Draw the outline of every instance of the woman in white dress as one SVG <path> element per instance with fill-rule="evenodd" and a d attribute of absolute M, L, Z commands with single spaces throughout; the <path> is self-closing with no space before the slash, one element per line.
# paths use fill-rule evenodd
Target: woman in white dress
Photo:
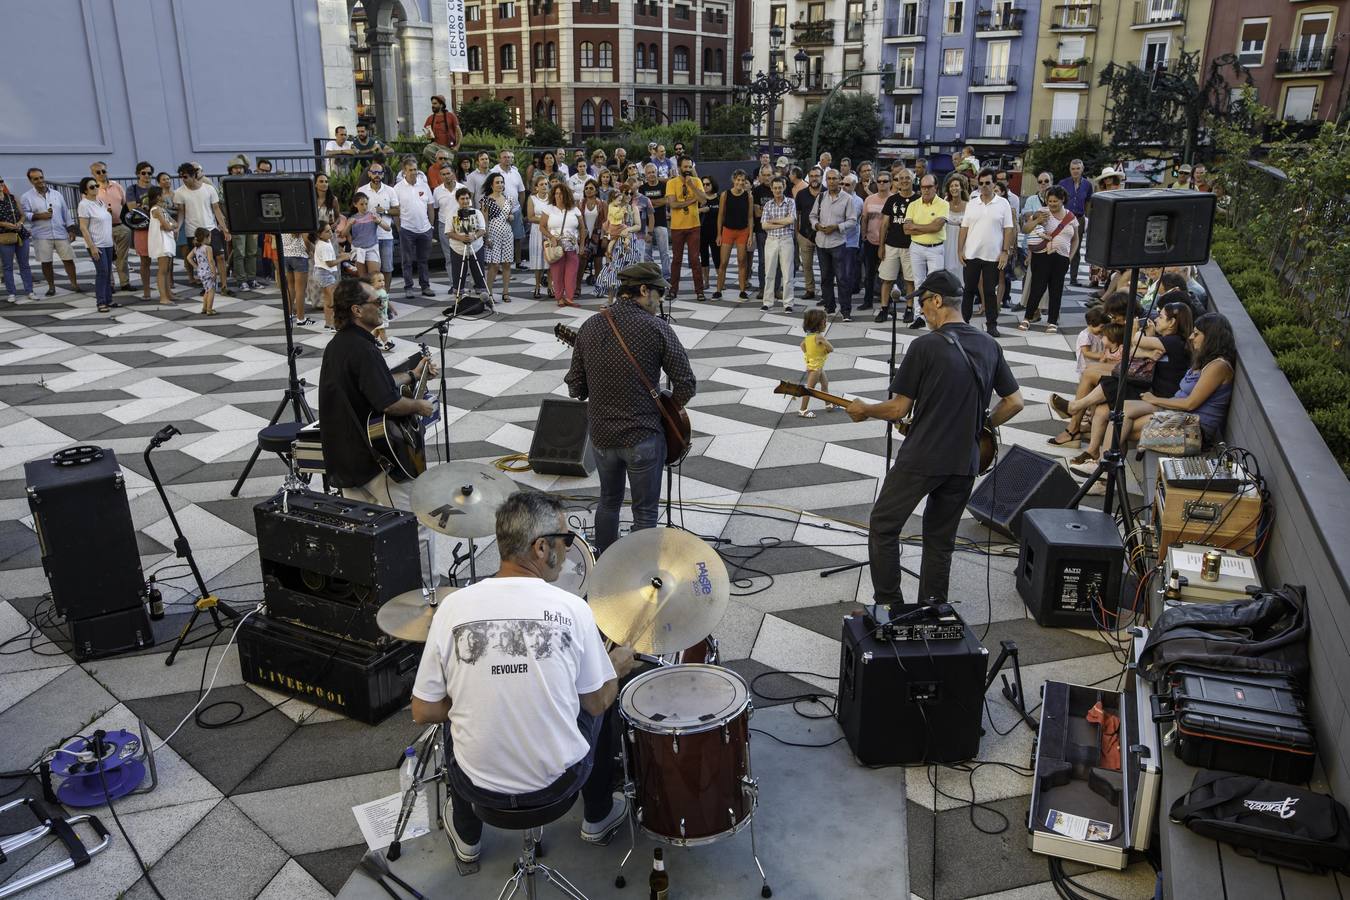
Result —
<path fill-rule="evenodd" d="M 960 228 L 969 197 L 968 185 L 963 175 L 952 173 L 943 184 L 944 195 L 949 205 L 949 213 L 947 217 L 946 234 L 944 249 L 944 268 L 954 276 L 958 282 L 963 284 L 963 267 L 957 256 L 957 252 Z"/>
<path fill-rule="evenodd" d="M 529 231 L 527 268 L 534 273 L 533 299 L 537 300 L 542 298 L 542 280 L 549 268 L 544 256 L 543 245 L 543 238 L 538 222 L 539 217 L 545 213 L 548 186 L 547 175 L 538 174 L 533 178 L 531 195 L 526 200 L 527 205 L 526 214 L 530 226 Z"/>
<path fill-rule="evenodd" d="M 163 203 L 163 190 L 157 185 L 152 185 L 146 192 L 142 208 L 148 212 L 150 220 L 146 236 L 147 257 L 156 260 L 156 279 L 160 305 L 173 305 L 171 284 L 172 270 L 177 247 L 176 238 L 177 224 Z"/>

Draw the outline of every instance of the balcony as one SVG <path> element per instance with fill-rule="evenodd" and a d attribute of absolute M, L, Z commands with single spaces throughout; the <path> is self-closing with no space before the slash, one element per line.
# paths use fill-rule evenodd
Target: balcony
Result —
<path fill-rule="evenodd" d="M 1050 119 L 1042 120 L 1038 123 L 1037 136 L 1041 139 L 1068 134 L 1085 130 L 1087 126 L 1087 118 L 1076 118 L 1072 119 Z"/>
<path fill-rule="evenodd" d="M 1183 24 L 1185 17 L 1185 0 L 1135 0 L 1133 25 L 1133 29 L 1143 29 L 1173 26 Z"/>
<path fill-rule="evenodd" d="M 635 82 L 638 84 L 650 84 L 654 85 L 660 83 L 660 74 L 658 69 L 653 68 L 651 69 L 639 69 L 635 70 Z"/>
<path fill-rule="evenodd" d="M 701 77 L 701 84 L 706 87 L 720 87 L 726 85 L 724 73 L 712 71 L 705 71 Z"/>
<path fill-rule="evenodd" d="M 1001 90 L 1015 90 L 1018 83 L 1019 66 L 1003 64 L 990 66 L 976 66 L 972 68 L 971 73 L 970 85 L 972 89 L 985 89 L 984 92 L 995 92 Z"/>
<path fill-rule="evenodd" d="M 814 93 L 826 93 L 833 89 L 837 79 L 833 73 L 814 72 L 807 75 L 797 93 L 809 94 Z"/>
<path fill-rule="evenodd" d="M 1068 62 L 1044 61 L 1045 74 L 1044 87 L 1055 89 L 1088 89 L 1091 84 L 1091 70 L 1090 65 L 1087 61 L 1075 62 Z"/>
<path fill-rule="evenodd" d="M 884 25 L 883 34 L 884 40 L 901 42 L 908 41 L 923 41 L 926 36 L 926 12 L 913 4 L 902 7 L 899 13 L 886 19 Z"/>
<path fill-rule="evenodd" d="M 1019 35 L 1023 29 L 1023 22 L 1026 12 L 1022 9 L 1003 7 L 995 10 L 981 9 L 976 13 L 975 24 L 977 36 L 986 37 L 1013 35 Z"/>
<path fill-rule="evenodd" d="M 1079 4 L 1058 5 L 1054 7 L 1048 25 L 1050 31 L 1063 33 L 1086 32 L 1094 31 L 1097 27 L 1099 18 L 1099 9 L 1096 4 Z"/>
<path fill-rule="evenodd" d="M 793 32 L 792 46 L 831 46 L 835 43 L 834 36 L 835 19 L 823 19 L 814 21 L 801 21 L 792 23 L 791 28 Z"/>
<path fill-rule="evenodd" d="M 1334 58 L 1334 48 L 1326 48 L 1313 51 L 1280 49 L 1277 54 L 1275 64 L 1276 75 L 1331 75 Z"/>
<path fill-rule="evenodd" d="M 966 123 L 965 140 L 977 144 L 984 142 L 996 142 L 1000 143 L 1011 142 L 1025 143 L 1026 135 L 1014 129 L 1014 123 L 1005 116 L 1001 117 L 999 121 L 994 123 L 987 122 L 981 113 L 968 119 Z"/>

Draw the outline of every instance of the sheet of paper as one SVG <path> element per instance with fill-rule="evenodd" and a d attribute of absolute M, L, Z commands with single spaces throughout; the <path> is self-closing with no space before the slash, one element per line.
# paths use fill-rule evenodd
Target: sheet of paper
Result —
<path fill-rule="evenodd" d="M 1111 840 L 1113 826 L 1109 823 L 1051 809 L 1046 816 L 1045 827 L 1054 832 L 1075 839 L 1101 842 Z"/>
<path fill-rule="evenodd" d="M 1253 559 L 1224 554 L 1220 562 L 1220 573 L 1240 578 L 1257 579 Z M 1177 568 L 1190 572 L 1201 572 L 1203 563 L 1202 553 L 1187 551 L 1174 551 L 1174 560 Z"/>
<path fill-rule="evenodd" d="M 368 847 L 373 850 L 380 850 L 392 843 L 403 794 L 396 793 L 389 796 L 352 807 L 352 811 Z M 402 836 L 403 842 L 430 833 L 427 794 L 420 792 L 414 805 L 413 812 Z"/>

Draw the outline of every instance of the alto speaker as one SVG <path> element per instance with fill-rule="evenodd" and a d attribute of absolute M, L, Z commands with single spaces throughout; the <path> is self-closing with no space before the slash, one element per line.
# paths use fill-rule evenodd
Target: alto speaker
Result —
<path fill-rule="evenodd" d="M 229 176 L 221 180 L 226 217 L 232 233 L 247 234 L 290 232 L 307 233 L 317 231 L 317 208 L 313 175 L 276 174 L 263 175 Z"/>
<path fill-rule="evenodd" d="M 967 507 L 977 521 L 1008 537 L 1016 538 L 1020 536 L 1023 515 L 1027 510 L 1045 508 L 1065 509 L 1079 487 L 1058 459 L 1012 445 L 1003 452 L 1002 457 L 973 491 Z"/>
<path fill-rule="evenodd" d="M 1209 258 L 1216 199 L 1213 193 L 1171 189 L 1130 189 L 1098 192 L 1092 196 L 1085 257 L 1093 265 L 1109 269 L 1119 269 L 1204 264 Z"/>
<path fill-rule="evenodd" d="M 587 417 L 587 405 L 584 401 L 551 397 L 544 399 L 541 405 L 528 457 L 532 470 L 542 474 L 565 475 L 585 477 L 595 470 L 594 453 L 590 442 Z"/>
<path fill-rule="evenodd" d="M 1111 625 L 1118 607 L 1124 560 L 1123 542 L 1113 517 L 1108 513 L 1091 509 L 1035 509 L 1027 512 L 1023 519 L 1016 579 L 1017 591 L 1038 625 L 1093 629 L 1097 624 Z"/>

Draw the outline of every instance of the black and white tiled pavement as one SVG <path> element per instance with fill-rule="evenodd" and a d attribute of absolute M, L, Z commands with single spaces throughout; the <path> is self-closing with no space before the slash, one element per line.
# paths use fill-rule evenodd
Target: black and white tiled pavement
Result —
<path fill-rule="evenodd" d="M 168 422 L 184 432 L 155 455 L 168 495 L 214 590 L 244 609 L 261 597 L 250 507 L 277 488 L 283 471 L 276 459 L 260 459 L 238 500 L 227 495 L 286 384 L 279 293 L 271 289 L 217 300 L 218 317 L 200 317 L 195 296 L 167 309 L 119 293 L 123 308 L 102 316 L 87 294 L 0 306 L 0 641 L 26 633 L 46 586 L 25 500 L 22 464 L 76 443 L 113 448 L 124 470 L 145 569 L 175 576 L 171 528 L 140 457 L 151 435 Z M 864 523 L 885 467 L 883 429 L 819 408 L 815 419 L 800 419 L 772 386 L 801 375 L 800 314 L 762 313 L 755 301 L 694 302 L 675 302 L 675 323 L 701 384 L 690 409 L 696 442 L 679 481 L 676 523 L 736 545 L 728 554 L 748 558 L 768 537 L 778 540 L 746 564 L 763 573 L 734 601 L 718 633 L 724 659 L 748 675 L 771 670 L 836 672 L 840 618 L 870 594 L 859 570 L 821 580 L 820 569 L 866 559 L 865 539 L 844 522 Z M 349 806 L 393 792 L 397 755 L 417 731 L 404 713 L 371 728 L 294 701 L 241 727 L 209 731 L 187 724 L 160 754 L 161 787 L 117 805 L 120 816 L 166 897 L 295 898 L 366 895 L 354 882 L 342 891 L 363 849 Z M 62 737 L 94 723 L 126 728 L 139 716 L 162 738 L 194 704 L 206 649 L 201 643 L 167 669 L 162 658 L 189 611 L 187 592 L 168 587 L 171 614 L 157 627 L 160 645 L 141 654 L 77 664 L 44 634 L 0 648 L 0 756 L 6 769 L 21 768 Z M 886 854 L 887 885 L 870 896 L 952 897 L 993 896 L 1010 900 L 1051 896 L 1045 860 L 1025 850 L 1024 827 L 1030 780 L 988 765 L 972 778 L 975 796 L 1009 821 L 999 835 L 997 816 L 965 807 L 972 788 L 966 773 L 937 769 L 938 804 L 924 767 L 869 774 L 895 796 L 891 817 L 905 809 L 899 828 L 879 816 L 876 831 L 908 834 L 907 843 Z M 550 301 L 530 301 L 524 273 L 516 273 L 514 300 L 488 319 L 452 323 L 447 354 L 451 458 L 485 461 L 528 450 L 540 399 L 563 394 L 569 350 L 551 336 L 555 322 L 579 323 L 599 306 L 588 294 L 581 309 L 558 311 Z M 1029 694 L 1048 678 L 1092 683 L 1118 668 L 1094 633 L 1042 630 L 1026 618 L 1012 584 L 1012 559 L 958 553 L 951 595 L 993 648 L 1004 637 L 1019 641 Z M 1073 391 L 1073 345 L 1083 291 L 1069 290 L 1063 334 L 1021 333 L 1005 312 L 1001 340 L 1028 402 L 1026 411 L 1003 429 L 1003 440 L 1067 457 L 1044 443 L 1058 428 L 1043 403 L 1050 391 Z M 885 394 L 890 332 L 862 317 L 832 326 L 831 389 L 877 399 Z M 93 865 L 26 893 L 27 897 L 151 896 L 121 836 Z M 1016 718 L 994 689 L 980 759 L 1026 764 L 1032 736 L 1023 727 L 998 737 Z M 777 896 L 846 896 L 827 887 L 848 865 L 849 850 L 809 835 L 821 857 L 816 881 L 780 886 Z M 227 652 L 211 699 L 236 701 L 250 714 L 282 697 L 242 684 L 235 649 Z M 444 304 L 402 300 L 395 280 L 397 357 L 417 348 L 407 337 L 430 325 Z M 843 752 L 827 760 L 761 741 L 755 753 L 778 754 L 824 784 L 852 764 Z M 1137 866 L 1123 875 L 1089 874 L 1084 882 L 1112 894 L 1151 892 L 1151 874 Z M 299 370 L 314 397 L 325 332 L 302 328 Z M 593 498 L 596 480 L 526 475 L 520 484 Z M 48 848 L 37 860 L 21 853 L 0 869 L 0 877 L 31 870 L 56 852 Z M 481 884 L 441 896 L 477 896 L 498 882 L 480 876 Z M 803 683 L 782 675 L 765 692 L 790 693 Z M 985 531 L 968 519 L 962 533 L 983 541 Z M 800 812 L 766 806 L 762 815 L 787 818 Z M 919 333 L 900 328 L 900 352 Z M 489 545 L 480 564 L 490 570 L 496 554 Z M 27 826 L 4 816 L 0 832 Z M 733 514 L 733 510 L 768 513 L 773 520 Z M 917 549 L 906 548 L 905 563 L 917 567 Z M 829 721 L 815 732 L 836 737 Z"/>

